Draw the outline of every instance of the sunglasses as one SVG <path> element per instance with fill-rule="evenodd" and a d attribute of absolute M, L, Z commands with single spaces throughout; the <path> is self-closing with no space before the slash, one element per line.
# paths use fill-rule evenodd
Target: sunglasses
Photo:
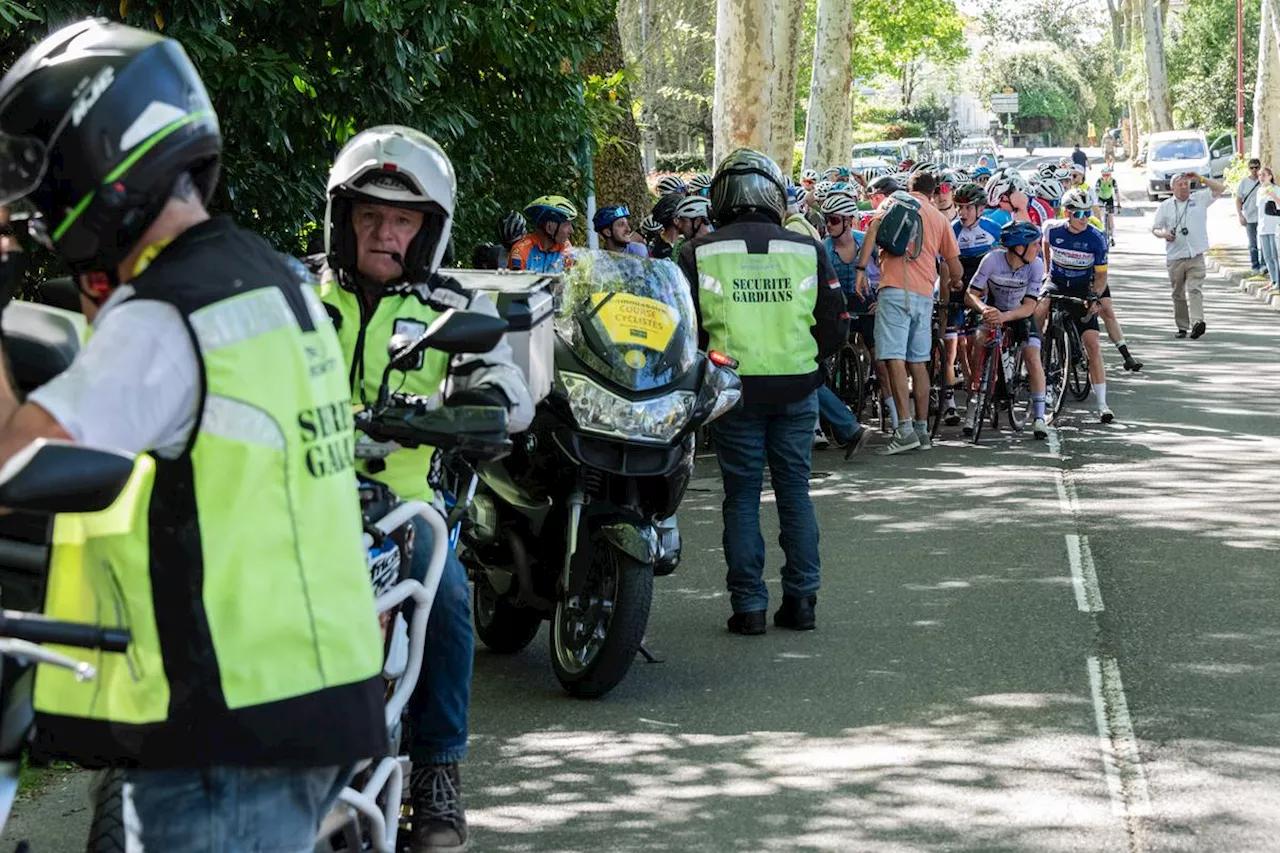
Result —
<path fill-rule="evenodd" d="M 827 216 L 825 220 L 827 225 L 839 225 L 844 223 L 846 217 L 835 215 Z"/>
<path fill-rule="evenodd" d="M 1092 215 L 1090 211 L 1086 210 L 1084 211 L 1072 211 L 1070 215 L 1075 219 L 1087 219 Z"/>

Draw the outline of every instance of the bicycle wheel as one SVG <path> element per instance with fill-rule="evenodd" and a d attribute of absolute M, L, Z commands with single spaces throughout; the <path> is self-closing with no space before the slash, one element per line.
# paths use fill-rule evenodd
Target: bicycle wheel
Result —
<path fill-rule="evenodd" d="M 1059 414 L 1065 398 L 1068 381 L 1067 365 L 1069 357 L 1069 351 L 1065 329 L 1057 322 L 1051 321 L 1044 335 L 1041 354 L 1046 380 L 1046 418 L 1051 420 Z"/>
<path fill-rule="evenodd" d="M 854 413 L 855 419 L 859 419 L 863 407 L 866 384 L 866 373 L 868 366 L 864 358 L 859 358 L 861 346 L 854 344 L 846 344 L 840 351 L 837 358 L 837 381 L 836 394 Z"/>
<path fill-rule="evenodd" d="M 1011 386 L 1007 385 L 1004 389 L 1003 399 L 1010 425 L 1015 432 L 1021 432 L 1029 418 L 1031 406 L 1031 393 L 1025 360 L 1025 352 L 1020 344 L 1013 344 L 1018 348 L 1014 355 Z"/>
<path fill-rule="evenodd" d="M 1088 356 L 1084 348 L 1079 332 L 1072 324 L 1068 331 L 1069 350 L 1070 354 L 1068 370 L 1068 388 L 1073 398 L 1078 401 L 1084 401 L 1091 392 L 1091 386 L 1089 381 Z"/>
<path fill-rule="evenodd" d="M 977 407 L 978 414 L 974 421 L 974 426 L 971 443 L 975 445 L 979 443 L 985 418 L 995 388 L 999 351 L 990 343 L 985 347 L 980 373 L 981 377 L 977 393 L 969 404 Z M 995 407 L 991 406 L 991 410 L 995 411 Z"/>
<path fill-rule="evenodd" d="M 942 423 L 945 398 L 944 390 L 946 373 L 945 368 L 947 355 L 945 341 L 935 336 L 931 356 L 931 382 L 929 406 L 929 427 L 931 437 L 937 437 Z"/>

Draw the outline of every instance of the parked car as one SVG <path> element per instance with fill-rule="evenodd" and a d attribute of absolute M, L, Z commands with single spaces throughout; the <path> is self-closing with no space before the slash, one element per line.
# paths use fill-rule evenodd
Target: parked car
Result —
<path fill-rule="evenodd" d="M 1234 134 L 1224 134 L 1216 138 L 1211 146 L 1207 141 L 1205 133 L 1200 130 L 1192 129 L 1152 133 L 1146 144 L 1145 161 L 1147 176 L 1147 197 L 1149 201 L 1155 201 L 1171 193 L 1170 181 L 1176 175 L 1190 173 L 1205 177 L 1221 178 L 1229 164 L 1234 150 Z"/>

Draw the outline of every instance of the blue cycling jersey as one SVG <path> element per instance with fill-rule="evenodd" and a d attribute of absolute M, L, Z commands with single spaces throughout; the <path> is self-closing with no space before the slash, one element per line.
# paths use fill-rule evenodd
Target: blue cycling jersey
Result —
<path fill-rule="evenodd" d="M 986 255 L 993 247 L 999 243 L 1000 233 L 1000 226 L 988 217 L 979 217 L 973 226 L 965 227 L 958 218 L 951 223 L 959 248 L 961 258 L 970 257 L 980 257 Z"/>
<path fill-rule="evenodd" d="M 856 294 L 856 275 L 857 255 L 852 263 L 844 263 L 835 248 L 833 239 L 828 237 L 823 240 L 829 257 L 834 268 L 842 290 L 845 294 L 849 311 L 857 313 L 867 313 L 876 299 L 880 274 L 875 252 L 872 253 L 867 265 L 868 294 L 865 299 Z M 864 233 L 854 230 L 853 235 L 860 254 Z"/>
<path fill-rule="evenodd" d="M 1066 220 L 1053 220 L 1044 227 L 1045 240 L 1051 253 L 1050 264 L 1050 279 L 1056 284 L 1071 286 L 1086 286 L 1093 281 L 1096 271 L 1106 271 L 1108 261 L 1108 241 L 1104 233 L 1090 224 L 1080 233 L 1072 233 Z"/>
<path fill-rule="evenodd" d="M 1000 208 L 994 208 L 985 210 L 981 218 L 991 221 L 996 227 L 997 231 L 1005 225 L 1012 221 L 1013 218 L 1011 213 Z"/>

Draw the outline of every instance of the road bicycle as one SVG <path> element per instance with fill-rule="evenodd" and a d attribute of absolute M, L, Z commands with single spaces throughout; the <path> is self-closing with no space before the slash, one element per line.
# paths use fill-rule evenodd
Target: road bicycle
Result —
<path fill-rule="evenodd" d="M 992 428 L 998 428 L 1002 408 L 1010 426 L 1016 432 L 1021 432 L 1030 416 L 1031 398 L 1030 384 L 1025 365 L 1023 344 L 1003 324 L 991 331 L 984 345 L 979 370 L 977 391 L 969 403 L 980 413 L 973 423 L 973 432 L 970 440 L 975 445 L 979 443 L 984 423 L 989 416 Z M 1032 322 L 1029 318 L 1020 322 Z"/>
<path fill-rule="evenodd" d="M 828 382 L 829 387 L 844 404 L 850 408 L 856 420 L 862 421 L 864 412 L 878 420 L 881 432 L 886 431 L 889 418 L 882 391 L 871 354 L 861 331 L 855 325 L 847 341 L 836 354 Z M 875 317 L 871 312 L 852 312 L 851 318 Z"/>
<path fill-rule="evenodd" d="M 969 388 L 967 365 L 964 358 L 959 358 L 961 348 L 957 345 L 957 360 L 954 366 L 955 381 L 948 386 L 946 381 L 947 351 L 945 335 L 942 331 L 943 318 L 949 317 L 950 303 L 935 299 L 931 335 L 929 424 L 931 437 L 936 438 L 945 420 L 946 391 L 951 390 L 954 400 L 956 392 L 965 391 Z M 946 326 L 946 333 L 954 332 L 961 335 L 977 327 L 964 323 L 966 312 L 962 310 L 957 324 Z"/>
<path fill-rule="evenodd" d="M 1059 414 L 1068 392 L 1076 401 L 1085 401 L 1091 392 L 1088 354 L 1083 344 L 1077 322 L 1085 316 L 1097 300 L 1080 298 L 1051 293 L 1046 296 L 1052 305 L 1042 337 L 1042 357 L 1046 378 L 1046 416 L 1050 421 Z"/>

